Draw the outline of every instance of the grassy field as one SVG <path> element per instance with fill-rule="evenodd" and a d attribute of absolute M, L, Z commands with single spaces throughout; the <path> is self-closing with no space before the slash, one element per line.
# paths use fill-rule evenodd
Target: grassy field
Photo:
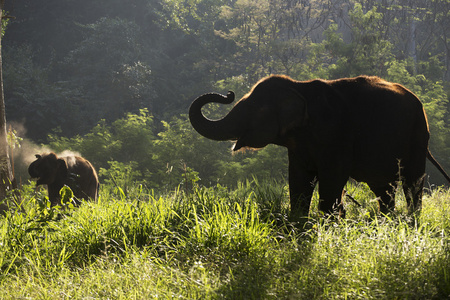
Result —
<path fill-rule="evenodd" d="M 99 203 L 83 203 L 81 207 L 74 209 L 67 208 L 63 213 L 45 206 L 45 192 L 35 194 L 29 186 L 24 188 L 23 197 L 26 213 L 9 213 L 0 219 L 0 299 L 164 299 L 169 298 L 192 299 L 450 299 L 450 191 L 441 189 L 433 192 L 425 197 L 422 213 L 418 217 L 407 216 L 404 202 L 399 195 L 397 213 L 384 217 L 376 217 L 376 205 L 373 195 L 362 185 L 346 187 L 348 191 L 362 206 L 347 202 L 347 219 L 339 221 L 322 218 L 316 208 L 316 199 L 309 220 L 293 220 L 288 217 L 288 199 L 286 186 L 274 183 L 244 183 L 232 191 L 218 185 L 214 188 L 198 188 L 188 192 L 177 191 L 160 196 L 139 186 L 124 191 L 113 187 L 102 187 Z"/>

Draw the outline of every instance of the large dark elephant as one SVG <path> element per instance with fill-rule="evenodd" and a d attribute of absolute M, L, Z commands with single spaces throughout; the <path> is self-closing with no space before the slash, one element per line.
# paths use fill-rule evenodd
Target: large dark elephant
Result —
<path fill-rule="evenodd" d="M 422 104 L 416 96 L 402 85 L 388 82 L 377 77 L 364 76 L 334 80 L 294 81 L 290 77 L 274 75 L 259 81 L 233 108 L 223 119 L 213 121 L 203 116 L 201 109 L 205 104 L 213 102 L 225 104 L 231 104 L 234 99 L 234 92 L 229 92 L 227 96 L 213 93 L 202 95 L 193 102 L 189 111 L 191 125 L 202 135 L 212 140 L 235 140 L 234 151 L 245 147 L 260 148 L 270 144 L 282 145 L 288 148 L 289 162 L 289 179 L 291 211 L 303 214 L 308 214 L 315 184 L 319 182 L 319 209 L 327 213 L 333 213 L 337 207 L 342 207 L 341 199 L 342 191 L 349 177 L 359 181 L 366 182 L 379 199 L 380 211 L 385 213 L 393 209 L 395 205 L 393 196 L 400 177 L 409 210 L 421 209 L 426 160 L 427 156 L 450 183 L 450 179 L 428 150 L 429 131 L 426 117 Z"/>
<path fill-rule="evenodd" d="M 66 185 L 70 187 L 76 197 L 75 204 L 79 205 L 81 199 L 89 200 L 97 200 L 99 182 L 96 171 L 89 161 L 79 156 L 71 156 L 59 157 L 54 153 L 48 153 L 50 154 L 36 155 L 36 160 L 29 165 L 28 171 L 30 176 L 37 179 L 36 185 L 48 185 L 48 196 L 52 206 L 61 204 L 60 194 L 59 193 L 62 187 Z"/>

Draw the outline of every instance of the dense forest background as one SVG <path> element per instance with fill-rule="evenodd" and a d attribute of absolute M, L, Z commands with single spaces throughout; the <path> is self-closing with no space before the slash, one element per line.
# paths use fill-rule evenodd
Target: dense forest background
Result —
<path fill-rule="evenodd" d="M 231 143 L 206 140 L 195 133 L 187 119 L 187 110 L 193 99 L 206 92 L 226 92 L 232 89 L 241 98 L 258 79 L 269 74 L 285 74 L 299 80 L 317 78 L 332 79 L 363 74 L 380 76 L 390 81 L 401 83 L 417 94 L 424 104 L 429 118 L 431 134 L 430 149 L 446 169 L 450 171 L 450 123 L 449 119 L 450 71 L 450 0 L 143 0 L 121 1 L 117 0 L 10 0 L 5 2 L 8 14 L 16 18 L 9 21 L 3 43 L 4 82 L 7 119 L 18 137 L 24 138 L 20 152 L 15 148 L 16 159 L 25 158 L 25 163 L 16 162 L 17 173 L 26 181 L 27 175 L 20 171 L 39 149 L 36 145 L 55 151 L 71 150 L 79 153 L 91 161 L 99 172 L 102 181 L 125 185 L 137 181 L 151 188 L 166 189 L 182 184 L 187 188 L 194 183 L 230 185 L 253 176 L 264 178 L 282 178 L 286 175 L 287 155 L 282 147 L 269 146 L 259 151 L 231 154 Z M 208 109 L 211 117 L 223 116 L 229 108 L 210 105 Z M 441 179 L 431 167 L 432 182 L 441 183 Z"/>

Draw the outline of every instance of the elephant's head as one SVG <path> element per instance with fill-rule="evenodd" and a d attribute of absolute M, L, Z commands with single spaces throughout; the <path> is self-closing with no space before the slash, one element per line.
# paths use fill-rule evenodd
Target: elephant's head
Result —
<path fill-rule="evenodd" d="M 213 93 L 200 96 L 192 103 L 189 112 L 190 121 L 195 130 L 205 137 L 215 140 L 236 140 L 233 150 L 238 150 L 243 147 L 261 148 L 271 143 L 286 146 L 289 142 L 289 133 L 292 129 L 301 127 L 307 120 L 306 100 L 298 90 L 298 83 L 285 76 L 270 76 L 259 81 L 233 108 L 225 117 L 219 120 L 210 120 L 202 114 L 201 109 L 205 104 L 214 102 L 224 104 L 231 104 L 234 99 L 234 93 L 230 91 L 226 96 Z"/>
<path fill-rule="evenodd" d="M 31 178 L 37 178 L 37 185 L 46 184 L 51 184 L 57 182 L 66 178 L 68 174 L 68 170 L 66 161 L 62 158 L 58 158 L 55 153 L 51 153 L 42 155 L 36 154 L 36 160 L 29 165 L 28 172 Z"/>

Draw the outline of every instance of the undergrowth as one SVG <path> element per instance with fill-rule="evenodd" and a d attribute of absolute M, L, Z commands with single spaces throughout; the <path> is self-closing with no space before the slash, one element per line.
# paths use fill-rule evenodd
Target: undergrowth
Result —
<path fill-rule="evenodd" d="M 346 201 L 347 219 L 339 220 L 323 217 L 317 210 L 317 195 L 314 200 L 310 219 L 296 220 L 289 216 L 287 187 L 280 183 L 251 181 L 240 184 L 236 189 L 230 190 L 220 185 L 210 188 L 201 187 L 159 195 L 141 186 L 130 187 L 125 191 L 117 187 L 103 187 L 98 203 L 85 202 L 79 207 L 49 208 L 45 192 L 37 193 L 26 187 L 23 191 L 24 211 L 9 211 L 0 220 L 0 285 L 3 299 L 66 299 L 150 299 L 159 298 L 216 299 L 305 299 L 440 299 L 450 297 L 450 192 L 445 189 L 438 189 L 425 196 L 422 213 L 411 216 L 406 213 L 404 199 L 398 196 L 398 211 L 387 216 L 377 215 L 375 198 L 364 185 L 349 184 L 345 189 L 358 202 Z"/>

